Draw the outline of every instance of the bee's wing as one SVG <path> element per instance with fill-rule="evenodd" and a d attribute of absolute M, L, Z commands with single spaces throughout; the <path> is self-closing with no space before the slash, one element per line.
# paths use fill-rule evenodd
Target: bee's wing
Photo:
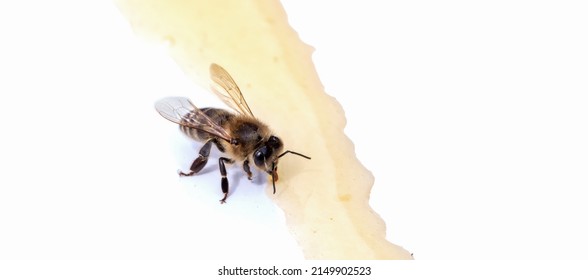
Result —
<path fill-rule="evenodd" d="M 214 83 L 211 87 L 212 91 L 216 94 L 229 106 L 238 112 L 242 114 L 247 116 L 254 117 L 248 105 L 236 83 L 225 69 L 218 65 L 213 63 L 210 67 L 210 72 L 211 78 Z"/>
<path fill-rule="evenodd" d="M 168 120 L 181 125 L 197 129 L 203 131 L 230 142 L 231 137 L 226 130 L 217 124 L 209 117 L 195 106 L 190 100 L 184 97 L 167 97 L 156 102 L 155 107 L 159 114 Z"/>

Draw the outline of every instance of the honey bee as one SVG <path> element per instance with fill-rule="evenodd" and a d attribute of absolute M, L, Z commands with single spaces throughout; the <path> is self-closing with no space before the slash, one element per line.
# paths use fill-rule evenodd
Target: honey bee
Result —
<path fill-rule="evenodd" d="M 213 108 L 198 108 L 188 99 L 184 97 L 167 97 L 156 102 L 155 107 L 158 113 L 168 120 L 178 124 L 182 132 L 192 139 L 205 143 L 199 151 L 199 155 L 193 162 L 188 173 L 179 171 L 179 176 L 191 176 L 201 171 L 206 164 L 213 144 L 228 157 L 219 157 L 219 166 L 221 177 L 221 188 L 224 195 L 220 202 L 225 203 L 228 195 L 229 185 L 225 164 L 240 163 L 249 180 L 253 179 L 250 164 L 262 171 L 267 172 L 272 178 L 273 191 L 275 195 L 275 183 L 278 179 L 277 167 L 279 158 L 290 153 L 307 159 L 311 157 L 289 150 L 283 152 L 284 146 L 280 138 L 272 134 L 268 126 L 254 117 L 238 86 L 226 70 L 213 62 L 210 67 L 210 74 L 213 82 L 212 91 L 216 94 L 230 107 L 238 113 L 236 114 L 223 109 Z"/>

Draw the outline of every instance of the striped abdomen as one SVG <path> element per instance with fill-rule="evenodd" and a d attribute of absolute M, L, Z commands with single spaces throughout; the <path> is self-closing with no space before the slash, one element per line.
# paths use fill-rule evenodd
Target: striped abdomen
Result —
<path fill-rule="evenodd" d="M 198 109 L 213 120 L 216 125 L 225 129 L 227 122 L 231 120 L 234 116 L 233 114 L 227 111 L 222 109 L 212 108 L 202 108 Z M 180 129 L 184 134 L 193 139 L 199 141 L 206 141 L 213 138 L 218 138 L 208 133 L 198 129 L 186 126 L 180 125 Z M 198 117 L 194 114 L 189 114 L 191 118 Z M 202 123 L 197 120 L 194 120 L 198 123 Z"/>

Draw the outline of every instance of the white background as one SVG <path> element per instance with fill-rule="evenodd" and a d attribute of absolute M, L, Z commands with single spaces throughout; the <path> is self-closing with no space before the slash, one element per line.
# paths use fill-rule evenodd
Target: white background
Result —
<path fill-rule="evenodd" d="M 283 1 L 291 23 L 304 41 L 316 48 L 313 59 L 327 92 L 340 100 L 349 121 L 346 132 L 355 144 L 358 157 L 376 178 L 370 204 L 387 222 L 389 240 L 413 252 L 418 259 L 588 259 L 587 193 L 588 181 L 588 101 L 587 8 L 578 1 L 493 1 L 485 3 L 468 1 L 353 2 L 329 1 Z M 153 109 L 154 101 L 169 94 L 197 98 L 202 105 L 219 105 L 212 95 L 192 84 L 162 49 L 137 39 L 114 5 L 107 1 L 36 1 L 39 3 L 0 3 L 0 129 L 0 259 L 213 259 L 236 258 L 265 259 L 295 259 L 303 257 L 284 225 L 282 215 L 265 196 L 262 178 L 248 184 L 237 168 L 230 170 L 234 187 L 228 205 L 217 204 L 221 195 L 215 161 L 210 163 L 202 176 L 178 180 L 175 170 L 188 168 L 199 146 L 183 138 L 174 125 L 162 119 Z"/>

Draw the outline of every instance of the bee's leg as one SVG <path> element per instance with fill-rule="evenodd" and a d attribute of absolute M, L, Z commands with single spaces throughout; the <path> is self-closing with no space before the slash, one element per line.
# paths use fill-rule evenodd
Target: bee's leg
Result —
<path fill-rule="evenodd" d="M 252 180 L 252 174 L 250 170 L 249 164 L 249 160 L 245 160 L 243 164 L 243 168 L 245 172 L 246 172 L 249 180 Z"/>
<path fill-rule="evenodd" d="M 204 146 L 200 149 L 198 158 L 194 160 L 190 168 L 191 171 L 189 173 L 185 173 L 181 171 L 179 171 L 179 175 L 182 176 L 190 176 L 195 174 L 202 170 L 205 165 L 206 165 L 211 148 L 212 141 L 209 141 L 204 144 Z"/>
<path fill-rule="evenodd" d="M 228 158 L 223 157 L 219 157 L 219 167 L 221 175 L 221 187 L 223 194 L 224 192 L 224 197 L 220 200 L 221 204 L 226 203 L 226 200 L 228 195 L 229 187 L 229 183 L 227 177 L 226 169 L 225 166 L 225 162 L 229 163 L 233 163 L 233 160 Z"/>
<path fill-rule="evenodd" d="M 220 152 L 223 153 L 225 152 L 225 149 L 220 143 L 217 139 L 212 139 L 214 140 L 211 140 L 215 145 Z"/>

